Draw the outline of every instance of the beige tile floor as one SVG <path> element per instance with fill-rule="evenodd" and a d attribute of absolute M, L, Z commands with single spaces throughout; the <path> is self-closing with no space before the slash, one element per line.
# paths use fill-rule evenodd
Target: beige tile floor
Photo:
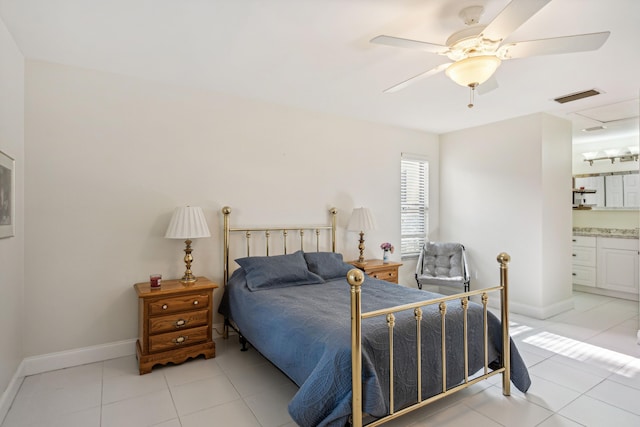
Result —
<path fill-rule="evenodd" d="M 475 385 L 461 393 L 442 400 L 429 407 L 387 424 L 391 426 L 475 426 L 553 427 L 558 426 L 640 426 L 640 347 L 636 343 L 639 303 L 575 292 L 575 309 L 544 321 L 511 315 L 511 332 L 530 370 L 533 385 L 526 395 L 512 388 L 512 396 L 504 397 L 501 393 L 499 376 Z M 297 388 L 254 350 L 240 353 L 237 339 L 218 340 L 216 359 L 196 359 L 180 365 L 155 368 L 152 373 L 142 376 L 138 375 L 135 357 L 131 356 L 29 376 L 24 381 L 2 427 L 138 427 L 145 426 L 168 427 L 202 427 L 207 426 L 260 427 L 295 426 L 287 412 L 287 405 Z"/>

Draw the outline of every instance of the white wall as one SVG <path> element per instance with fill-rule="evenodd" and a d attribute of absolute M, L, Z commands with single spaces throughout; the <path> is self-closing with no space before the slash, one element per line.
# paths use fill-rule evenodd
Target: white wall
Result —
<path fill-rule="evenodd" d="M 23 357 L 22 345 L 24 331 L 22 327 L 25 315 L 24 294 L 24 234 L 25 230 L 23 218 L 24 212 L 24 175 L 25 167 L 24 144 L 24 58 L 0 19 L 0 150 L 15 159 L 16 201 L 15 211 L 16 217 L 15 237 L 0 239 L 0 325 L 3 325 L 2 340 L 0 347 L 0 423 L 4 415 L 3 404 L 9 404 L 12 397 L 5 394 L 10 383 Z"/>
<path fill-rule="evenodd" d="M 571 128 L 569 122 L 543 114 L 536 114 L 451 133 L 441 136 L 440 185 L 441 240 L 465 243 L 469 257 L 470 267 L 473 271 L 472 288 L 497 284 L 499 279 L 496 257 L 502 251 L 509 253 L 512 259 L 509 267 L 511 308 L 517 312 L 543 318 L 570 307 L 571 301 L 571 208 L 568 202 L 571 194 Z"/>
<path fill-rule="evenodd" d="M 162 238 L 174 207 L 186 204 L 203 206 L 214 237 L 195 241 L 193 272 L 220 282 L 222 276 L 221 207 L 231 205 L 237 224 L 323 223 L 328 220 L 328 207 L 339 208 L 339 248 L 348 259 L 357 257 L 357 235 L 343 231 L 353 207 L 368 206 L 377 219 L 378 231 L 367 233 L 366 257 L 380 257 L 379 244 L 385 240 L 399 245 L 399 167 L 401 152 L 420 153 L 431 160 L 433 198 L 438 201 L 438 136 L 237 98 L 37 61 L 26 62 L 27 183 L 26 296 L 30 306 L 25 329 L 25 353 L 30 356 L 136 338 L 137 306 L 132 283 L 148 280 L 148 273 L 161 272 L 165 278 L 179 277 L 184 271 L 183 242 Z"/>
<path fill-rule="evenodd" d="M 540 167 L 542 182 L 542 192 L 540 200 L 542 215 L 542 281 L 539 285 L 542 293 L 540 311 L 541 317 L 547 317 L 572 307 L 572 207 L 566 202 L 572 198 L 572 169 L 570 164 L 572 156 L 572 126 L 569 121 L 545 114 L 533 116 L 540 120 L 542 153 Z"/>

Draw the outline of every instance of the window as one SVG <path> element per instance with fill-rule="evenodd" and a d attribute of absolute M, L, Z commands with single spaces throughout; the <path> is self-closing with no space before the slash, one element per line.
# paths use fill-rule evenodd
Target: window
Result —
<path fill-rule="evenodd" d="M 402 258 L 417 257 L 425 241 L 428 228 L 428 162 L 416 156 L 403 154 L 401 160 L 401 254 Z"/>

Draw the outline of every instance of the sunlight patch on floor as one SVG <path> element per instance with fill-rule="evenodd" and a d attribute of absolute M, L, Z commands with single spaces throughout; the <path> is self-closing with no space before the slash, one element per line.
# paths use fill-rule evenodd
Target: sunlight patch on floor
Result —
<path fill-rule="evenodd" d="M 631 356 L 597 346 L 548 332 L 544 331 L 523 339 L 522 342 L 532 345 L 581 362 L 591 361 L 612 371 L 618 371 L 619 374 L 630 377 L 636 377 L 640 372 L 640 360 Z M 624 369 L 625 373 L 619 367 L 626 364 Z"/>
<path fill-rule="evenodd" d="M 512 322 L 509 322 L 509 335 L 512 337 L 517 336 L 517 335 L 531 331 L 533 328 L 528 326 Z"/>

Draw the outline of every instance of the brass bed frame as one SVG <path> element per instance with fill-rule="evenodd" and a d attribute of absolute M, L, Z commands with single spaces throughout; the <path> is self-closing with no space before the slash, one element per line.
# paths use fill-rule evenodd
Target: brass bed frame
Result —
<path fill-rule="evenodd" d="M 500 267 L 500 284 L 496 286 L 457 294 L 363 313 L 361 305 L 361 287 L 365 277 L 362 271 L 354 268 L 347 273 L 347 280 L 350 286 L 351 310 L 352 397 L 352 408 L 351 423 L 353 427 L 363 427 L 362 396 L 362 345 L 361 326 L 364 319 L 385 316 L 389 332 L 389 403 L 390 413 L 386 416 L 367 423 L 368 427 L 378 426 L 464 389 L 478 382 L 498 374 L 502 374 L 502 391 L 505 396 L 510 395 L 510 344 L 508 312 L 508 264 L 511 257 L 505 253 L 501 253 L 496 257 Z M 413 309 L 416 322 L 417 394 L 415 403 L 398 411 L 394 411 L 393 336 L 396 312 Z M 303 225 L 280 227 L 230 227 L 229 220 L 231 208 L 225 206 L 222 210 L 224 218 L 224 286 L 226 286 L 229 276 L 230 237 L 232 233 L 243 233 L 246 241 L 246 256 L 250 256 L 252 233 L 264 233 L 266 256 L 270 253 L 270 237 L 273 232 L 281 233 L 283 237 L 283 252 L 287 253 L 287 239 L 291 232 L 299 237 L 300 249 L 304 250 L 305 232 L 309 231 L 315 235 L 315 250 L 320 251 L 320 231 L 329 231 L 331 236 L 331 251 L 336 252 L 336 208 L 330 208 L 331 219 L 330 224 L 313 226 Z M 421 351 L 421 329 L 422 307 L 438 304 L 441 322 L 442 389 L 440 393 L 425 399 L 422 398 Z M 464 313 L 463 320 L 464 381 L 452 388 L 447 388 L 446 344 L 445 320 L 446 316 L 446 302 L 459 300 Z M 469 379 L 468 372 L 468 345 L 467 310 L 469 299 L 478 296 L 482 299 L 483 313 L 484 372 Z M 502 354 L 500 367 L 490 370 L 488 351 L 488 308 L 489 294 L 499 293 L 502 331 Z M 225 318 L 224 337 L 228 338 L 229 322 Z"/>

